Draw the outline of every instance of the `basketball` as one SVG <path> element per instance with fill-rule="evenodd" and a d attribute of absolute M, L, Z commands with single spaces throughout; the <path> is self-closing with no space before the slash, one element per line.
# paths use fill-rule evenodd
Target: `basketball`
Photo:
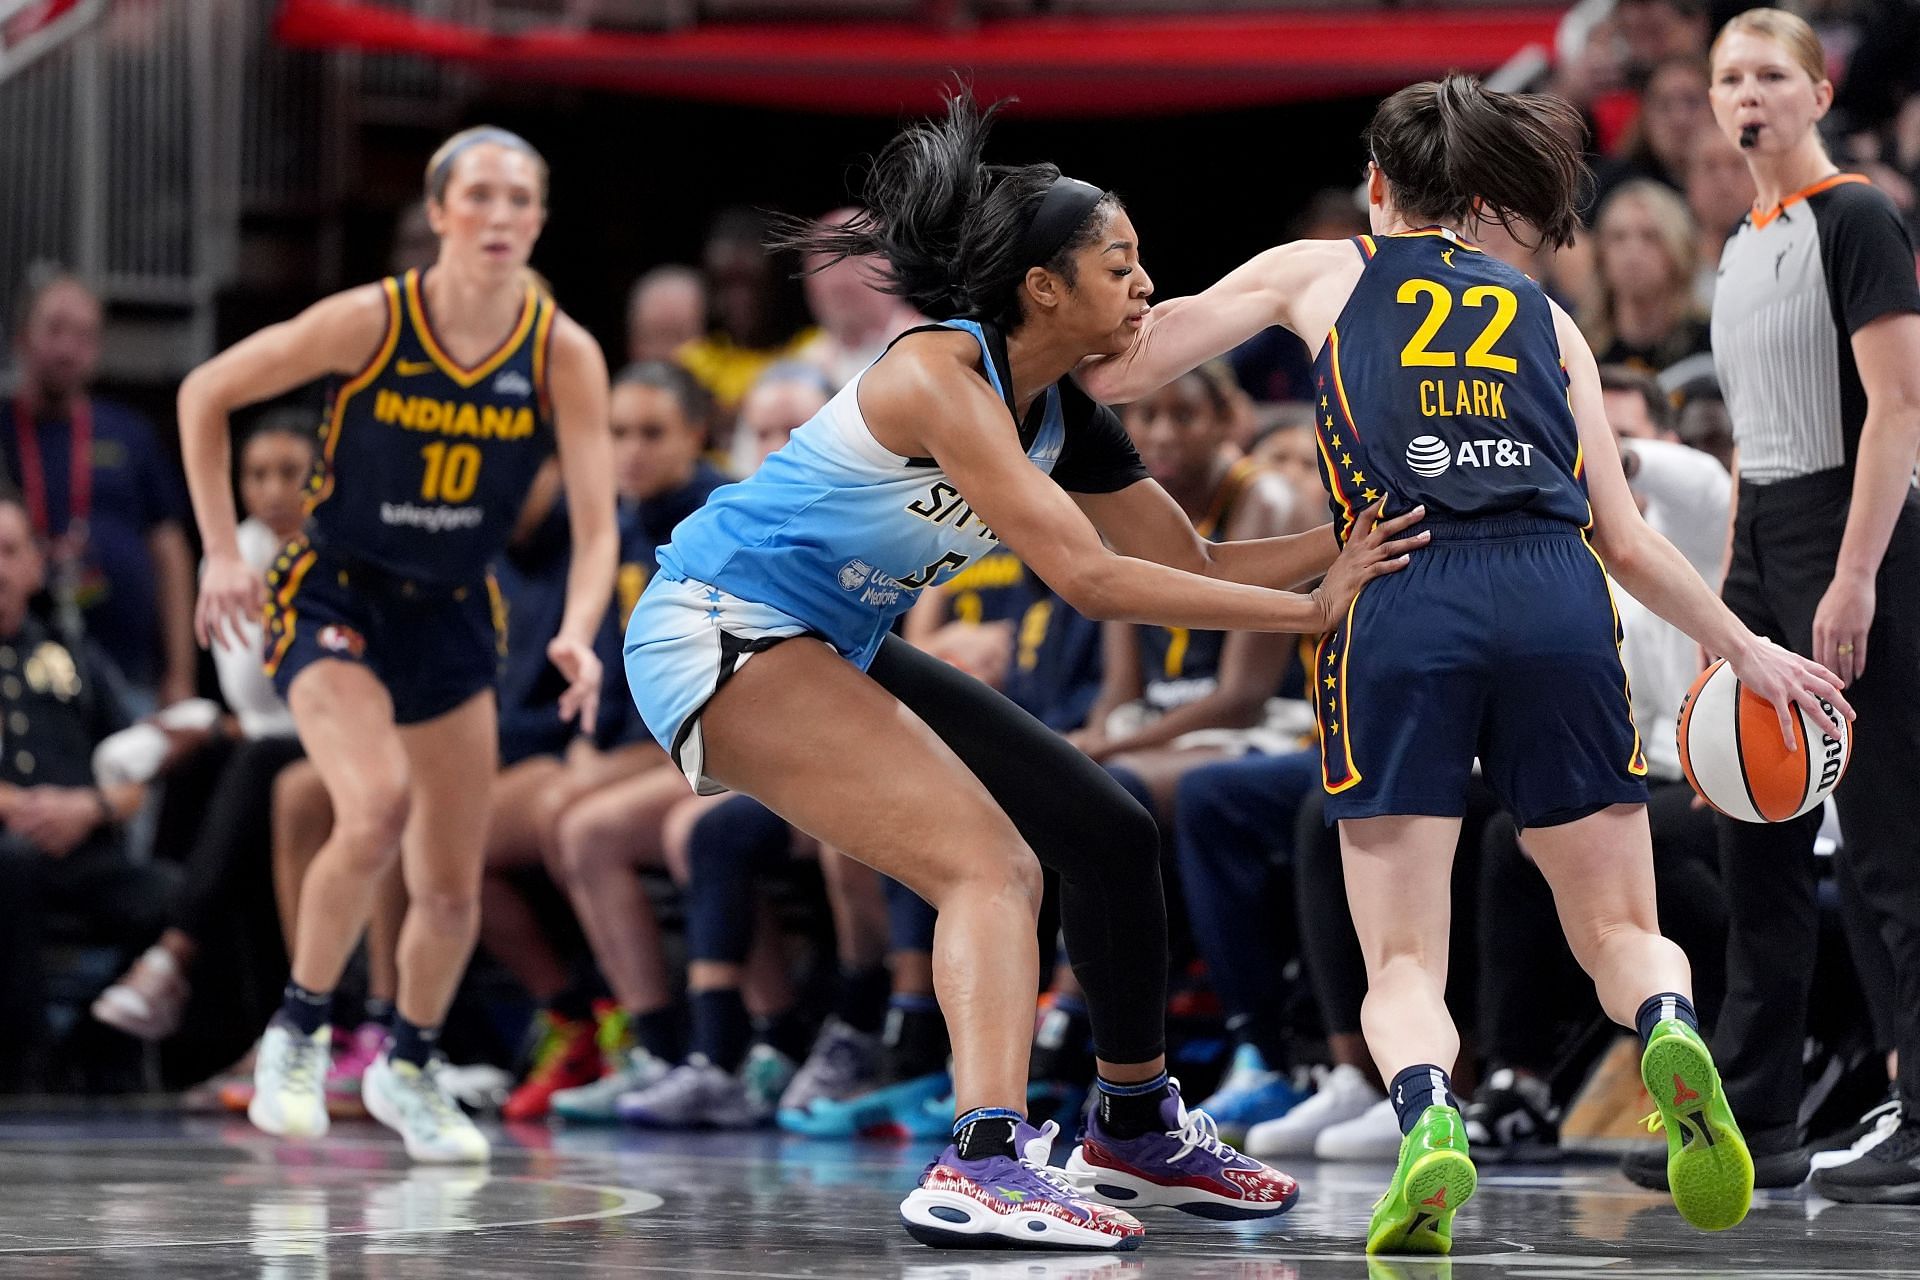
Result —
<path fill-rule="evenodd" d="M 1683 704 L 1678 721 L 1678 753 L 1688 782 L 1717 811 L 1737 820 L 1756 823 L 1782 822 L 1806 813 L 1823 802 L 1844 775 L 1851 755 L 1850 725 L 1835 713 L 1830 724 L 1815 723 L 1797 706 L 1792 708 L 1795 742 L 1791 749 L 1783 742 L 1775 708 L 1769 701 L 1744 688 L 1724 658 L 1715 662 L 1696 678 Z"/>

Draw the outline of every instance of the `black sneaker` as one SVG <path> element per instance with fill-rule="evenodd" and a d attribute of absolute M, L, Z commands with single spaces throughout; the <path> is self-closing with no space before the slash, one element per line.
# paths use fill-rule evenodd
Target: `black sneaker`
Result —
<path fill-rule="evenodd" d="M 1558 1109 L 1553 1106 L 1547 1082 L 1503 1068 L 1491 1074 L 1463 1110 L 1467 1134 L 1476 1160 L 1489 1163 L 1553 1160 L 1559 1157 Z"/>
<path fill-rule="evenodd" d="M 1805 1148 L 1793 1148 L 1789 1150 L 1767 1154 L 1752 1152 L 1755 1175 L 1755 1189 L 1791 1189 L 1806 1181 L 1811 1168 L 1810 1158 Z M 1621 1172 L 1628 1180 L 1641 1187 L 1659 1191 L 1669 1191 L 1667 1172 L 1668 1149 L 1664 1146 L 1633 1150 L 1621 1160 Z"/>
<path fill-rule="evenodd" d="M 1906 1116 L 1879 1139 L 1846 1163 L 1821 1169 L 1813 1176 L 1812 1188 L 1821 1195 L 1837 1202 L 1897 1205 L 1920 1205 L 1920 1118 Z"/>
<path fill-rule="evenodd" d="M 1870 1138 L 1878 1142 L 1882 1130 L 1889 1130 L 1900 1122 L 1901 1105 L 1897 1095 L 1891 1095 L 1864 1113 L 1856 1123 L 1836 1133 L 1809 1143 L 1808 1149 L 1816 1170 L 1849 1161 L 1865 1147 L 1860 1145 Z"/>

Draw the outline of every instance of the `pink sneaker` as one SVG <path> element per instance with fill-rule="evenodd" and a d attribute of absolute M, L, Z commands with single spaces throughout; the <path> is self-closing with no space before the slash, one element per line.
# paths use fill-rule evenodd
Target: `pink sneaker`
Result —
<path fill-rule="evenodd" d="M 364 1115 L 361 1099 L 361 1080 L 367 1068 L 385 1045 L 389 1028 L 374 1022 L 364 1022 L 350 1032 L 335 1031 L 333 1061 L 325 1082 L 328 1109 L 331 1114 Z"/>

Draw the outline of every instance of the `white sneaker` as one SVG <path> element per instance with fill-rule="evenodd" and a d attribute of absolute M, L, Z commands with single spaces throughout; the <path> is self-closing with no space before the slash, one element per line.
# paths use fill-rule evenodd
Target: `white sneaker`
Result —
<path fill-rule="evenodd" d="M 630 1048 L 619 1058 L 616 1066 L 599 1080 L 582 1086 L 555 1092 L 551 1099 L 551 1112 L 564 1120 L 580 1123 L 611 1123 L 620 1119 L 615 1105 L 621 1095 L 646 1090 L 664 1079 L 672 1069 L 671 1065 L 637 1045 Z"/>
<path fill-rule="evenodd" d="M 1281 1117 L 1253 1125 L 1247 1133 L 1244 1152 L 1257 1158 L 1313 1156 L 1320 1133 L 1357 1118 L 1385 1097 L 1358 1068 L 1341 1063 L 1325 1073 L 1315 1094 Z"/>
<path fill-rule="evenodd" d="M 324 1025 L 308 1037 L 276 1020 L 270 1023 L 261 1040 L 255 1062 L 254 1093 L 246 1111 L 251 1122 L 262 1131 L 280 1137 L 317 1138 L 326 1135 L 328 1127 L 324 1082 L 331 1059 L 331 1029 Z"/>
<path fill-rule="evenodd" d="M 1398 1158 L 1403 1138 L 1396 1109 L 1390 1099 L 1383 1098 L 1358 1116 L 1323 1130 L 1315 1139 L 1314 1154 L 1316 1158 L 1329 1161 L 1394 1161 Z"/>
<path fill-rule="evenodd" d="M 858 1031 L 836 1018 L 830 1018 L 823 1026 L 806 1061 L 794 1075 L 782 1094 L 778 1106 L 781 1111 L 807 1112 L 816 1102 L 837 1103 L 871 1089 L 878 1075 L 880 1046 L 878 1035 Z"/>
<path fill-rule="evenodd" d="M 453 1164 L 484 1162 L 490 1157 L 490 1144 L 447 1092 L 435 1063 L 424 1070 L 409 1062 L 392 1060 L 389 1051 L 383 1050 L 368 1067 L 362 1081 L 362 1097 L 368 1111 L 376 1120 L 401 1134 L 409 1157 L 422 1163 Z"/>

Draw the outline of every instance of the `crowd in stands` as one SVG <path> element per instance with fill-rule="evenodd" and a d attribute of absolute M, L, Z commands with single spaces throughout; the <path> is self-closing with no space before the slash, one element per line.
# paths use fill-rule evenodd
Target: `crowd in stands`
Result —
<path fill-rule="evenodd" d="M 610 687 L 591 736 L 560 722 L 543 645 L 562 606 L 568 559 L 563 493 L 540 484 L 496 576 L 505 616 L 500 772 L 487 860 L 481 947 L 445 1042 L 457 1061 L 491 1061 L 516 1079 L 494 1102 L 509 1120 L 729 1127 L 773 1123 L 807 1134 L 946 1133 L 946 1039 L 931 978 L 932 913 L 921 901 L 739 796 L 696 797 L 635 714 L 619 673 L 619 632 L 675 524 L 722 484 L 747 475 L 919 316 L 877 287 L 874 263 L 851 259 L 805 277 L 811 325 L 791 332 L 776 324 L 767 222 L 740 209 L 717 216 L 700 264 L 651 266 L 632 286 L 610 407 L 623 554 L 604 646 Z M 300 874 L 335 820 L 281 703 L 253 660 L 262 638 L 214 650 L 214 679 L 202 680 L 191 643 L 194 566 L 178 469 L 149 422 L 91 389 L 102 338 L 101 306 L 82 279 L 61 273 L 38 280 L 12 328 L 13 386 L 0 420 L 0 1026 L 0 1091 L 63 1090 L 101 1081 L 90 1065 L 139 1044 L 162 1045 L 169 1084 L 216 1076 L 206 1095 L 244 1106 L 246 1071 L 231 1072 L 281 990 Z M 906 639 L 1001 690 L 1109 770 L 1159 821 L 1175 949 L 1176 1072 L 1217 1084 L 1207 1109 L 1259 1157 L 1392 1158 L 1402 1137 L 1359 1032 L 1364 980 L 1313 745 L 1314 639 L 1088 623 L 1003 549 L 925 595 L 904 625 Z M 1714 374 L 1707 319 L 1720 247 L 1754 199 L 1752 179 L 1708 109 L 1708 10 L 1695 0 L 1624 0 L 1563 60 L 1554 82 L 1591 120 L 1595 178 L 1587 232 L 1573 248 L 1542 255 L 1489 227 L 1488 249 L 1527 270 L 1575 316 L 1603 365 L 1607 409 L 1647 519 L 1715 582 L 1729 526 L 1731 432 Z M 1450 1006 L 1470 1036 L 1456 1071 L 1482 1158 L 1553 1151 L 1567 1107 L 1612 1048 L 1607 1024 L 1560 938 L 1544 882 L 1484 790 L 1459 839 Z M 1207 538 L 1238 539 L 1305 529 L 1325 520 L 1304 347 L 1277 329 L 1122 411 L 1144 463 Z M 1669 730 L 1699 663 L 1692 643 L 1621 593 L 1624 654 L 1651 770 L 1661 918 L 1692 960 L 1705 1025 L 1723 996 L 1727 914 L 1711 819 L 1684 782 Z M 1879 184 L 1920 229 L 1920 72 L 1828 25 L 1828 44 L 1871 72 L 1835 67 L 1834 156 Z M 237 456 L 245 554 L 264 570 L 301 521 L 300 494 L 315 451 L 314 413 L 284 406 L 254 421 Z M 1833 1082 L 1831 1128 L 1886 1090 L 1885 1059 L 1837 928 L 1823 959 L 1808 1070 Z M 330 1097 L 350 1109 L 391 1007 L 402 890 L 396 875 L 371 926 L 340 1027 Z M 1063 955 L 1036 999 L 1035 1110 L 1070 1115 L 1093 1078 L 1086 1011 Z M 1291 233 L 1329 239 L 1367 231 L 1353 193 L 1332 189 L 1312 198 Z M 133 1053 L 134 1083 L 153 1083 L 152 1060 Z M 1043 914 L 1043 956 L 1058 950 Z"/>

